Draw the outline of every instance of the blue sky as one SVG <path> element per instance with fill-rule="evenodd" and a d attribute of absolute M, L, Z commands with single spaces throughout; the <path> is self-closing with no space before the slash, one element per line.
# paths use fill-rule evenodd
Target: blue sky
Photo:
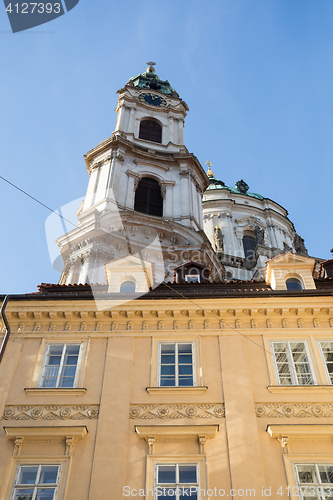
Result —
<path fill-rule="evenodd" d="M 156 72 L 163 79 L 168 79 L 190 108 L 185 125 L 185 145 L 203 163 L 208 160 L 212 161 L 214 174 L 232 187 L 242 177 L 253 191 L 275 200 L 287 209 L 297 231 L 304 237 L 310 255 L 329 259 L 333 241 L 331 234 L 333 163 L 333 3 L 329 0 L 217 0 L 139 1 L 129 0 L 125 2 L 80 0 L 79 5 L 66 15 L 40 27 L 12 35 L 4 7 L 0 7 L 1 98 L 0 103 L 1 175 L 54 209 L 85 195 L 88 178 L 82 155 L 112 134 L 115 123 L 116 92 L 132 76 L 144 71 L 148 60 L 157 61 Z M 45 221 L 48 211 L 0 180 L 1 236 L 2 269 L 0 294 L 34 292 L 41 282 L 57 282 L 60 274 L 52 269 L 45 238 Z"/>

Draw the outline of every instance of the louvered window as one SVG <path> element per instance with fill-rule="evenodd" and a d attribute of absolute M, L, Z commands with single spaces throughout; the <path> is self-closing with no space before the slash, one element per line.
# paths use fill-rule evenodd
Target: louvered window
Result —
<path fill-rule="evenodd" d="M 139 138 L 158 143 L 162 143 L 162 129 L 160 125 L 156 122 L 151 120 L 144 120 L 140 122 Z"/>
<path fill-rule="evenodd" d="M 159 184 L 156 180 L 149 178 L 143 178 L 139 183 L 138 187 L 135 194 L 135 198 L 134 209 L 135 211 L 143 213 L 161 217 L 163 214 L 163 200 Z"/>

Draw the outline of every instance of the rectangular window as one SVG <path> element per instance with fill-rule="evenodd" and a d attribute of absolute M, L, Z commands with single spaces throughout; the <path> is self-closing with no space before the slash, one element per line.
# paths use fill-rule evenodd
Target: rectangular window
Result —
<path fill-rule="evenodd" d="M 155 498 L 166 498 L 174 500 L 182 500 L 186 498 L 190 498 L 193 500 L 197 500 L 199 497 L 200 484 L 199 486 L 199 464 L 182 464 L 155 464 Z"/>
<path fill-rule="evenodd" d="M 294 464 L 295 473 L 298 487 L 297 498 L 304 500 L 310 500 L 314 499 L 319 500 L 333 499 L 333 464 Z"/>
<path fill-rule="evenodd" d="M 194 373 L 194 345 L 191 343 L 183 343 L 177 342 L 175 343 L 163 343 L 159 344 L 160 349 L 159 360 L 160 358 L 159 369 L 159 386 L 169 386 L 173 387 L 182 386 L 195 386 Z"/>
<path fill-rule="evenodd" d="M 46 388 L 71 388 L 76 386 L 77 375 L 82 345 L 80 344 L 49 344 L 47 347 L 45 359 L 39 384 L 39 387 Z"/>
<path fill-rule="evenodd" d="M 12 493 L 11 500 L 56 500 L 61 470 L 61 465 L 20 465 L 17 472 Z"/>
<path fill-rule="evenodd" d="M 321 349 L 325 364 L 328 376 L 331 384 L 333 384 L 333 342 L 329 341 L 321 341 L 320 344 Z"/>
<path fill-rule="evenodd" d="M 278 381 L 280 385 L 311 385 L 315 384 L 311 369 L 309 358 L 306 347 L 305 342 L 293 342 L 287 341 L 285 342 L 272 342 L 272 348 L 275 359 L 275 365 L 276 365 Z"/>

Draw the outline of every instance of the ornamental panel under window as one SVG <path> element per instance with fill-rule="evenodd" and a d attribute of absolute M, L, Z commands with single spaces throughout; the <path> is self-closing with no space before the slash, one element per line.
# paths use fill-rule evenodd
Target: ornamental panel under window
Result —
<path fill-rule="evenodd" d="M 182 464 L 155 464 L 155 498 L 166 498 L 176 500 L 182 500 L 186 498 L 190 498 L 193 500 L 197 500 L 199 496 L 200 485 L 199 480 L 199 464 Z"/>
<path fill-rule="evenodd" d="M 294 468 L 295 472 L 298 489 L 298 497 L 302 500 L 309 500 L 313 499 L 320 500 L 327 500 L 333 498 L 333 464 L 321 464 L 314 463 L 310 464 L 294 464 Z"/>
<path fill-rule="evenodd" d="M 278 381 L 279 385 L 314 385 L 315 383 L 311 368 L 310 361 L 305 342 L 296 342 L 287 341 L 283 342 L 271 342 L 272 350 L 274 355 Z"/>
<path fill-rule="evenodd" d="M 159 385 L 162 387 L 180 387 L 193 386 L 195 385 L 194 372 L 194 345 L 191 343 L 180 343 L 161 343 L 159 351 Z"/>
<path fill-rule="evenodd" d="M 11 500 L 56 500 L 58 489 L 61 471 L 61 465 L 47 465 L 41 464 L 37 465 L 19 465 L 14 483 L 14 487 L 12 493 Z"/>
<path fill-rule="evenodd" d="M 42 388 L 71 388 L 76 387 L 79 363 L 82 350 L 82 344 L 48 344 L 40 381 L 38 386 Z"/>

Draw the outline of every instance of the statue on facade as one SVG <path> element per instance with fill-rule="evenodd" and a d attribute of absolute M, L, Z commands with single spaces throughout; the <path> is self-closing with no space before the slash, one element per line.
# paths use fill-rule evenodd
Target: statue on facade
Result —
<path fill-rule="evenodd" d="M 223 251 L 223 241 L 224 237 L 220 228 L 218 227 L 220 226 L 215 226 L 213 238 L 215 249 L 218 253 L 219 252 Z"/>
<path fill-rule="evenodd" d="M 308 255 L 308 252 L 305 246 L 304 240 L 300 235 L 296 233 L 294 237 L 294 242 L 293 240 L 295 250 L 297 254 L 304 255 Z"/>
<path fill-rule="evenodd" d="M 257 232 L 258 244 L 263 245 L 264 245 L 265 235 L 265 230 L 258 227 L 257 230 Z"/>

